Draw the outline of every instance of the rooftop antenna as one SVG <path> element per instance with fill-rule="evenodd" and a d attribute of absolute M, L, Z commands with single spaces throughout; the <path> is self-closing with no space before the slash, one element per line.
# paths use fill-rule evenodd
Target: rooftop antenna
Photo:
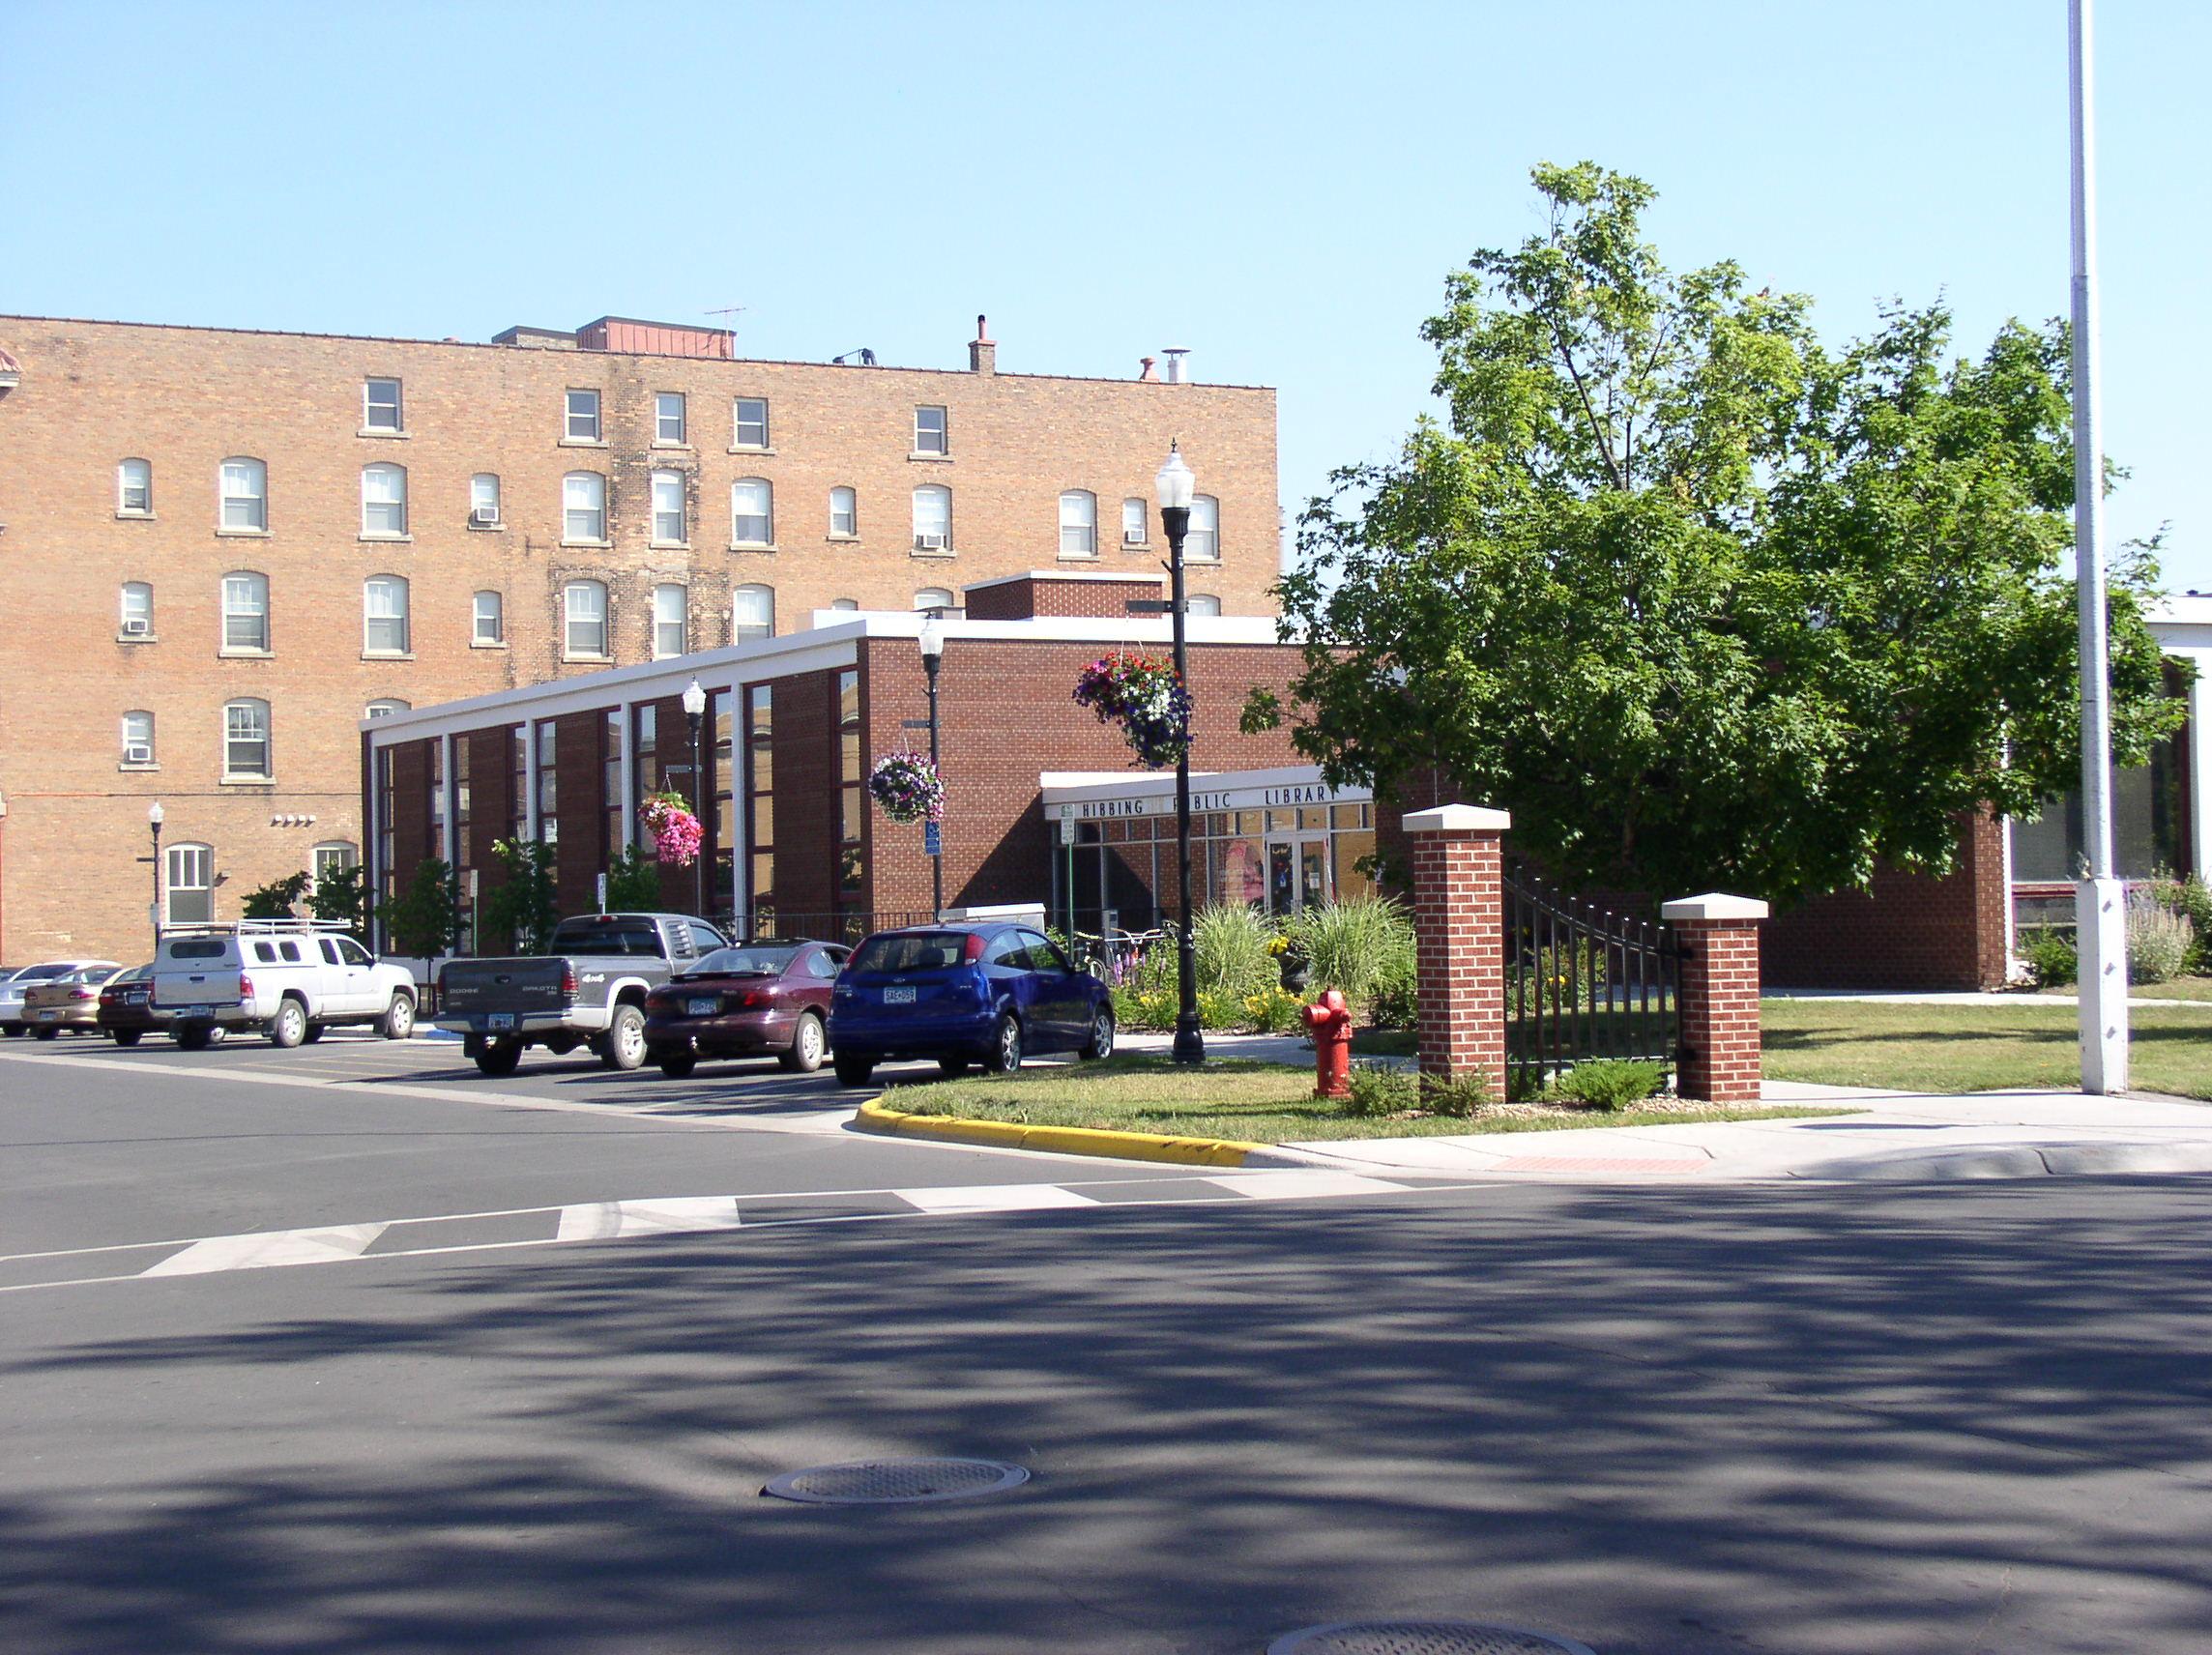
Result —
<path fill-rule="evenodd" d="M 877 364 L 876 353 L 869 347 L 858 347 L 830 359 L 833 365 L 844 365 L 849 358 L 858 358 L 859 365 L 872 366 Z"/>
<path fill-rule="evenodd" d="M 728 348 L 727 353 L 733 360 L 736 356 L 734 324 L 727 324 L 721 330 L 726 339 Z M 720 316 L 734 316 L 749 308 L 741 305 L 710 310 L 704 313 Z"/>

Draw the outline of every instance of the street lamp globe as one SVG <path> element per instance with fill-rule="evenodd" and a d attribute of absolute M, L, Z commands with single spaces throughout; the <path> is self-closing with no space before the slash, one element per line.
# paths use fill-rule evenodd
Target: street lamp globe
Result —
<path fill-rule="evenodd" d="M 147 814 L 150 825 L 157 829 L 163 824 L 165 814 L 163 805 L 157 799 L 150 806 Z"/>
<path fill-rule="evenodd" d="M 1171 441 L 1170 454 L 1156 475 L 1155 483 L 1158 504 L 1164 509 L 1188 509 L 1195 494 L 1195 476 L 1180 455 L 1179 443 Z"/>
<path fill-rule="evenodd" d="M 697 718 L 703 714 L 707 704 L 707 694 L 695 677 L 682 693 L 682 707 L 687 717 Z"/>
<path fill-rule="evenodd" d="M 945 644 L 945 629 L 940 616 L 933 610 L 925 615 L 918 636 L 919 651 L 925 661 L 933 666 L 943 654 Z"/>

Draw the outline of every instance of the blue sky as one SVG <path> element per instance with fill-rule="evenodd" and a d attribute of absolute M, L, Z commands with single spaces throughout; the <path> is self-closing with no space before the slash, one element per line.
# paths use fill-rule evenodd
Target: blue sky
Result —
<path fill-rule="evenodd" d="M 1283 499 L 1294 511 L 1336 465 L 1388 453 L 1426 403 L 1433 359 L 1415 335 L 1448 271 L 1478 246 L 1514 243 L 1535 226 L 1529 164 L 1587 158 L 1645 177 L 1663 192 L 1649 230 L 1675 266 L 1735 256 L 1759 284 L 1812 293 L 1832 340 L 1867 329 L 1881 299 L 1950 299 L 1963 349 L 1979 349 L 2002 318 L 2056 315 L 2067 301 L 2065 8 L 2061 0 L 1528 5 L 724 5 L 687 10 L 569 5 L 112 5 L 0 0 L 0 311 L 479 339 L 514 321 L 568 327 L 606 312 L 685 321 L 732 305 L 743 354 L 815 360 L 865 344 L 889 363 L 958 366 L 976 312 L 989 312 L 1004 370 L 1122 375 L 1163 344 L 1189 345 L 1196 376 L 1280 387 Z M 2212 58 L 2212 7 L 2113 0 L 2099 17 L 2107 449 L 2135 472 L 2110 513 L 2116 538 L 2169 525 L 2168 584 L 2212 591 L 2212 490 L 2197 455 L 2212 343 L 2199 305 L 2212 247 L 2203 64 Z"/>

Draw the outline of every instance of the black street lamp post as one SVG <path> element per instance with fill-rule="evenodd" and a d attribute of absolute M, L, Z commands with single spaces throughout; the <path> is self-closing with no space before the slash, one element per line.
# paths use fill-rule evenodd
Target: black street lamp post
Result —
<path fill-rule="evenodd" d="M 1178 942 L 1179 965 L 1179 1005 L 1172 1049 L 1174 1062 L 1196 1065 L 1205 1060 L 1205 1049 L 1197 1002 L 1191 889 L 1191 818 L 1189 777 L 1189 736 L 1196 717 L 1192 707 L 1176 769 L 1177 828 L 1179 919 Z M 1171 451 L 1155 479 L 1162 523 L 1170 547 L 1171 609 L 1174 671 L 1187 697 L 1189 685 L 1186 639 L 1184 548 L 1196 479 L 1180 455 L 1179 445 L 1171 443 Z"/>
<path fill-rule="evenodd" d="M 702 762 L 702 727 L 707 699 L 705 690 L 694 677 L 681 697 L 689 734 L 692 809 L 702 828 L 702 842 L 699 854 L 694 857 L 694 915 L 704 915 L 705 811 Z"/>
<path fill-rule="evenodd" d="M 939 678 L 945 640 L 940 612 L 931 609 L 923 622 L 919 635 L 919 648 L 924 667 L 927 690 L 929 753 L 933 774 L 938 772 L 940 754 Z M 938 829 L 939 846 L 937 855 L 931 857 L 933 905 L 932 921 L 936 920 L 944 912 L 942 826 Z"/>
<path fill-rule="evenodd" d="M 155 951 L 158 958 L 161 933 L 160 916 L 161 887 L 160 842 L 164 814 L 163 804 L 157 800 L 149 806 L 148 817 L 152 840 L 152 856 L 148 858 L 152 866 L 153 905 L 151 911 L 151 919 Z"/>

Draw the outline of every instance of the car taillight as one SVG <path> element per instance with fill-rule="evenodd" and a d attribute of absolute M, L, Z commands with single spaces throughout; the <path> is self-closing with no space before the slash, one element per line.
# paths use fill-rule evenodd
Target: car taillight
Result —
<path fill-rule="evenodd" d="M 102 990 L 99 997 L 99 1003 L 102 1006 L 110 1006 L 119 1002 L 119 997 L 112 991 Z"/>
<path fill-rule="evenodd" d="M 251 999 L 254 991 L 249 975 L 242 972 L 238 976 L 239 994 L 241 1001 L 247 1001 Z"/>
<path fill-rule="evenodd" d="M 71 1001 L 88 1001 L 95 998 L 95 991 L 89 988 L 80 987 L 72 990 L 70 997 Z"/>
<path fill-rule="evenodd" d="M 578 979 L 572 963 L 564 961 L 560 988 L 560 993 L 564 998 L 570 999 L 577 997 L 579 990 Z"/>
<path fill-rule="evenodd" d="M 984 949 L 984 938 L 979 934 L 969 934 L 966 939 L 963 955 L 963 962 L 971 964 L 980 962 Z"/>

